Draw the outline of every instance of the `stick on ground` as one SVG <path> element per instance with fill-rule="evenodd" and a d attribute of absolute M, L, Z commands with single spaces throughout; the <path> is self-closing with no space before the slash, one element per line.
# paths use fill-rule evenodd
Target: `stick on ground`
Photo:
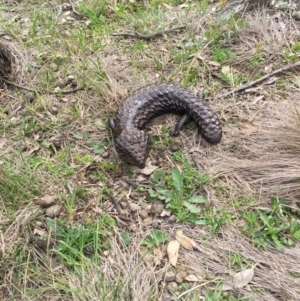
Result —
<path fill-rule="evenodd" d="M 233 90 L 223 94 L 215 96 L 217 97 L 215 98 L 225 98 L 233 94 L 244 90 L 255 85 L 260 83 L 269 78 L 280 73 L 294 68 L 300 66 L 300 61 L 293 64 L 290 64 L 285 66 L 270 73 L 269 73 L 262 77 L 254 81 L 250 82 L 238 87 Z"/>
<path fill-rule="evenodd" d="M 1 80 L 8 84 L 20 89 L 36 93 L 39 91 L 41 93 L 54 95 L 61 94 L 69 94 L 76 93 L 76 92 L 84 90 L 84 88 L 80 87 L 74 88 L 76 89 L 68 90 L 61 90 L 56 92 L 54 91 L 42 90 L 38 90 L 32 89 L 28 87 L 22 86 L 10 81 L 5 79 L 1 77 L 0 78 L 0 82 Z"/>
<path fill-rule="evenodd" d="M 125 32 L 121 33 L 117 33 L 111 35 L 113 36 L 118 36 L 135 38 L 140 39 L 149 40 L 157 37 L 161 37 L 164 34 L 170 32 L 184 29 L 187 26 L 183 25 L 181 26 L 175 27 L 163 31 L 150 34 L 142 34 L 138 32 L 132 33 L 127 33 Z"/>

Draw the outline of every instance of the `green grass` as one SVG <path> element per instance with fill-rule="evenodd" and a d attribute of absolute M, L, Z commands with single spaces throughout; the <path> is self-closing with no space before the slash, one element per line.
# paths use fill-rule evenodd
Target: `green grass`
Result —
<path fill-rule="evenodd" d="M 10 289 L 4 301 L 22 300 L 43 300 L 57 297 L 63 300 L 135 300 L 133 288 L 140 276 L 139 271 L 145 260 L 148 266 L 144 252 L 139 253 L 129 271 L 122 270 L 132 259 L 129 255 L 122 263 L 113 261 L 120 256 L 131 252 L 134 242 L 147 254 L 163 248 L 172 235 L 164 229 L 153 229 L 144 237 L 135 238 L 135 217 L 132 213 L 133 222 L 120 222 L 111 202 L 111 196 L 116 195 L 121 199 L 150 205 L 152 201 L 162 200 L 176 218 L 177 226 L 191 225 L 202 229 L 204 234 L 199 239 L 206 244 L 228 226 L 237 226 L 258 250 L 274 247 L 280 249 L 294 245 L 300 238 L 299 214 L 292 213 L 282 200 L 272 199 L 270 208 L 257 209 L 257 200 L 250 198 L 231 199 L 228 195 L 229 184 L 209 177 L 206 173 L 199 171 L 183 152 L 174 152 L 170 158 L 171 162 L 163 165 L 151 175 L 141 178 L 146 184 L 135 189 L 136 197 L 131 196 L 131 187 L 120 184 L 120 178 L 127 176 L 136 180 L 138 176 L 117 161 L 112 153 L 112 137 L 107 125 L 107 117 L 113 114 L 122 98 L 134 87 L 153 82 L 174 81 L 191 88 L 202 87 L 206 94 L 214 95 L 223 89 L 223 82 L 209 82 L 207 62 L 212 61 L 228 66 L 239 57 L 234 47 L 239 38 L 239 29 L 246 26 L 234 17 L 224 21 L 212 20 L 209 16 L 203 28 L 196 30 L 188 14 L 193 11 L 193 22 L 207 13 L 212 1 L 151 0 L 145 6 L 142 1 L 107 1 L 89 0 L 79 2 L 75 8 L 85 19 L 74 17 L 74 21 L 68 21 L 64 10 L 61 14 L 46 1 L 26 1 L 15 6 L 13 12 L 4 2 L 0 4 L 0 26 L 31 54 L 34 64 L 29 64 L 30 78 L 23 84 L 38 91 L 46 89 L 52 91 L 62 79 L 73 74 L 79 86 L 87 89 L 83 93 L 53 96 L 38 93 L 32 103 L 24 101 L 23 91 L 5 92 L 13 96 L 8 102 L 1 93 L 0 114 L 0 143 L 6 139 L 8 143 L 1 148 L 0 167 L 0 238 L 5 237 L 5 254 L 0 250 L 0 282 Z M 268 56 L 260 46 L 247 60 L 249 69 L 236 68 L 232 75 L 220 74 L 224 81 L 234 87 L 260 75 Z M 113 37 L 113 33 L 129 31 L 148 34 L 186 24 L 184 31 L 175 31 L 150 41 Z M 165 156 L 164 151 L 178 141 L 169 137 L 170 127 L 162 125 L 159 135 L 152 135 L 154 157 Z M 55 194 L 62 209 L 60 217 L 51 219 L 45 216 L 46 209 L 36 205 L 39 198 L 49 194 Z M 244 269 L 251 267 L 252 261 L 238 252 L 231 252 L 223 262 L 228 269 Z M 211 289 L 203 292 L 206 299 L 235 301 L 248 300 Z M 296 42 L 281 53 L 281 59 L 291 61 L 298 59 L 300 45 Z M 146 300 L 158 300 L 157 279 L 149 277 L 150 287 Z M 216 203 L 207 196 L 207 187 L 212 188 L 223 203 Z M 191 288 L 190 283 L 179 284 L 177 294 Z M 121 249 L 112 250 L 111 240 L 116 236 Z M 191 292 L 185 300 L 199 300 L 199 294 Z M 22 109 L 12 119 L 9 113 L 20 105 Z M 239 118 L 234 116 L 225 123 L 235 125 Z M 47 241 L 43 249 L 36 243 L 40 239 Z M 195 124 L 187 125 L 187 131 L 195 131 Z M 52 105 L 58 107 L 57 115 L 51 112 Z M 273 66 L 281 66 L 281 62 L 275 62 Z M 203 61 L 197 59 L 197 55 L 203 56 Z"/>
<path fill-rule="evenodd" d="M 275 198 L 271 198 L 271 208 L 263 210 L 242 210 L 242 215 L 246 222 L 243 230 L 253 239 L 255 246 L 263 248 L 270 246 L 281 249 L 285 246 L 292 246 L 296 241 L 300 241 L 300 227 L 299 216 L 292 214 L 288 206 L 286 206 L 284 200 L 278 200 Z"/>

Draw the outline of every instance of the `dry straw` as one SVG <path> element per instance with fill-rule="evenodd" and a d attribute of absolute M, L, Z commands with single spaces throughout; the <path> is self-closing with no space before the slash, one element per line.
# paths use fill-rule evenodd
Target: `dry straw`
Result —
<path fill-rule="evenodd" d="M 8 82 L 12 82 L 16 84 L 23 84 L 26 80 L 26 71 L 28 63 L 28 56 L 26 52 L 18 45 L 16 43 L 0 39 L 0 87 L 4 87 L 7 86 Z"/>

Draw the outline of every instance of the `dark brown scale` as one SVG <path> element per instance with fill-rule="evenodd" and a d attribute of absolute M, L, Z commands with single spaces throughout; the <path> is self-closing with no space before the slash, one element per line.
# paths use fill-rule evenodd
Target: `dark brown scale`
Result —
<path fill-rule="evenodd" d="M 150 142 L 149 135 L 143 129 L 146 124 L 154 118 L 166 113 L 173 113 L 183 115 L 179 121 L 172 135 L 177 135 L 183 126 L 192 119 L 205 140 L 213 144 L 220 142 L 222 135 L 222 131 L 221 124 L 217 116 L 203 100 L 201 94 L 196 96 L 188 90 L 176 84 L 170 83 L 164 84 L 155 84 L 144 87 L 136 91 L 126 98 L 121 105 L 118 110 L 115 118 L 109 118 L 109 124 L 114 134 L 116 149 L 120 156 L 134 165 L 143 168 L 149 152 Z"/>

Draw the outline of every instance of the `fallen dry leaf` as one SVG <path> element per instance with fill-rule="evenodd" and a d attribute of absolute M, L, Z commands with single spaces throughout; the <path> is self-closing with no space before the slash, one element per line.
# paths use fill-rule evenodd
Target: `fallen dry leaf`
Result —
<path fill-rule="evenodd" d="M 250 268 L 237 273 L 234 275 L 231 282 L 225 283 L 222 285 L 222 289 L 223 291 L 235 289 L 233 288 L 241 288 L 247 285 L 252 279 L 254 275 L 254 268 Z"/>
<path fill-rule="evenodd" d="M 169 260 L 171 264 L 175 267 L 177 263 L 178 257 L 178 253 L 180 245 L 178 241 L 176 240 L 172 240 L 174 241 L 170 241 L 167 247 L 167 251 Z"/>
<path fill-rule="evenodd" d="M 136 167 L 132 167 L 131 169 L 133 172 L 140 173 L 145 175 L 149 175 L 153 173 L 158 167 L 159 166 L 152 165 L 151 162 L 148 162 L 145 167 L 146 168 L 140 169 Z"/>
<path fill-rule="evenodd" d="M 189 275 L 184 279 L 187 281 L 191 282 L 195 282 L 199 281 L 199 278 L 196 276 L 192 274 L 190 275 Z"/>
<path fill-rule="evenodd" d="M 190 238 L 185 235 L 184 235 L 182 230 L 178 230 L 176 233 L 176 239 L 180 244 L 180 245 L 189 250 L 193 250 L 193 247 L 196 246 L 196 243 Z"/>

